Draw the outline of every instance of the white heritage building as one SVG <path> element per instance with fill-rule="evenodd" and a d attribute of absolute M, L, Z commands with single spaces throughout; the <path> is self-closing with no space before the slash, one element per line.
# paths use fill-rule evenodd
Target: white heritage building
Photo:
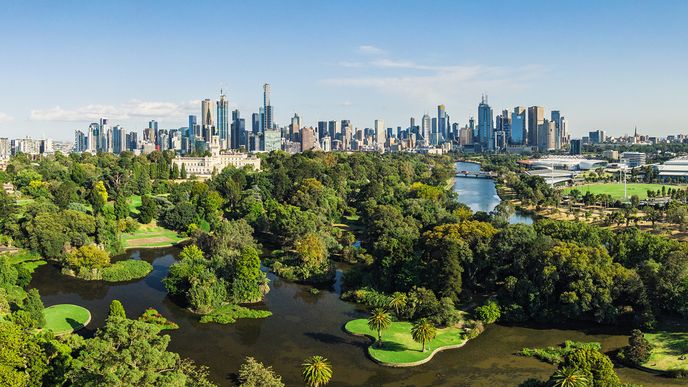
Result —
<path fill-rule="evenodd" d="M 214 171 L 221 172 L 225 167 L 232 166 L 239 169 L 249 165 L 256 171 L 260 171 L 261 159 L 255 156 L 244 153 L 219 153 L 211 156 L 199 157 L 184 157 L 178 156 L 172 159 L 172 163 L 177 165 L 180 170 L 184 167 L 188 176 L 193 175 L 201 177 L 210 177 Z"/>

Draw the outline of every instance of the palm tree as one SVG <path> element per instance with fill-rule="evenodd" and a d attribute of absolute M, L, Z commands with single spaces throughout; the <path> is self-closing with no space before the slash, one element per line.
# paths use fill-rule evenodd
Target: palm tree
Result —
<path fill-rule="evenodd" d="M 381 347 L 382 345 L 381 330 L 388 328 L 391 324 L 391 317 L 387 311 L 381 308 L 376 308 L 371 314 L 368 319 L 368 327 L 372 330 L 376 330 L 378 335 L 378 346 Z"/>
<path fill-rule="evenodd" d="M 302 365 L 302 375 L 306 384 L 310 387 L 317 387 L 329 383 L 333 373 L 332 368 L 328 360 L 321 356 L 316 355 L 306 359 Z"/>
<path fill-rule="evenodd" d="M 552 376 L 553 387 L 582 387 L 588 385 L 588 380 L 583 376 L 579 370 L 574 368 L 565 367 L 556 371 Z"/>
<path fill-rule="evenodd" d="M 425 352 L 425 344 L 430 341 L 436 337 L 436 328 L 430 321 L 425 318 L 421 318 L 413 325 L 411 331 L 413 340 L 422 344 L 422 352 Z"/>
<path fill-rule="evenodd" d="M 392 296 L 388 306 L 394 310 L 397 318 L 400 318 L 400 314 L 402 310 L 406 307 L 407 298 L 405 294 L 400 292 L 395 292 Z"/>

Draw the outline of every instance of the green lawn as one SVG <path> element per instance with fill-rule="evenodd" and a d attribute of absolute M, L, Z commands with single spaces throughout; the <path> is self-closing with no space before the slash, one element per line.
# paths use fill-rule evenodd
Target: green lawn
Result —
<path fill-rule="evenodd" d="M 142 204 L 142 200 L 140 195 L 130 195 L 127 200 L 128 204 L 130 213 L 135 214 L 139 214 L 139 208 Z M 160 195 L 155 195 L 153 196 L 160 197 L 164 197 L 170 195 L 168 194 L 158 194 Z"/>
<path fill-rule="evenodd" d="M 138 209 L 142 204 L 142 200 L 140 195 L 130 195 L 128 199 L 128 204 L 130 213 L 136 214 L 140 214 Z"/>
<path fill-rule="evenodd" d="M 413 341 L 411 334 L 412 323 L 403 321 L 401 322 L 393 322 L 390 327 L 382 331 L 382 337 L 383 345 L 380 349 L 375 342 L 368 347 L 369 354 L 375 359 L 383 363 L 388 363 L 402 365 L 419 361 L 429 358 L 435 349 L 442 347 L 462 344 L 465 340 L 463 336 L 463 330 L 459 328 L 453 327 L 438 329 L 436 338 L 430 342 L 426 344 L 426 352 L 421 352 L 421 344 Z M 367 323 L 367 319 L 357 319 L 348 322 L 345 326 L 345 330 L 350 333 L 369 336 L 375 339 L 377 338 L 377 332 L 369 329 Z"/>
<path fill-rule="evenodd" d="M 43 329 L 50 330 L 56 335 L 66 334 L 81 329 L 91 321 L 91 314 L 87 309 L 77 305 L 69 304 L 59 304 L 45 308 L 43 312 L 45 317 L 46 323 Z"/>
<path fill-rule="evenodd" d="M 658 332 L 645 334 L 646 339 L 652 344 L 653 348 L 649 361 L 642 365 L 650 368 L 660 370 L 683 369 L 688 371 L 688 360 L 679 360 L 682 355 L 688 356 L 688 332 L 680 332 L 658 331 Z"/>
<path fill-rule="evenodd" d="M 131 248 L 152 247 L 165 247 L 175 245 L 186 238 L 179 237 L 175 231 L 169 230 L 159 226 L 154 221 L 150 224 L 144 225 L 140 225 L 139 229 L 133 233 L 128 233 L 122 234 L 122 241 L 125 249 Z"/>
<path fill-rule="evenodd" d="M 573 189 L 577 189 L 583 196 L 586 192 L 590 192 L 594 194 L 609 194 L 615 199 L 624 199 L 624 183 L 595 183 L 566 188 L 563 191 L 568 194 Z M 627 183 L 627 192 L 628 198 L 636 194 L 641 200 L 647 198 L 647 190 L 652 190 L 654 191 L 661 190 L 662 186 L 669 188 L 676 188 L 677 186 L 662 184 Z"/>

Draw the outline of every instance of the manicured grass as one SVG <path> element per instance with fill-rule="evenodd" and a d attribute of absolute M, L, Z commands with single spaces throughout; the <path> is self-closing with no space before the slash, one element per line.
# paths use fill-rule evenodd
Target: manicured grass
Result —
<path fill-rule="evenodd" d="M 142 200 L 140 195 L 130 195 L 128 199 L 128 205 L 130 213 L 139 214 L 139 210 L 138 209 L 142 204 Z"/>
<path fill-rule="evenodd" d="M 128 203 L 129 211 L 134 214 L 139 214 L 139 208 L 142 204 L 142 200 L 140 195 L 132 195 L 130 196 L 129 196 L 127 201 Z M 153 195 L 155 196 L 160 197 L 168 196 L 170 194 L 161 194 L 157 195 Z"/>
<path fill-rule="evenodd" d="M 102 269 L 102 280 L 109 282 L 117 282 L 128 281 L 142 278 L 148 275 L 153 269 L 152 265 L 146 261 L 129 259 L 129 260 L 120 261 L 116 262 L 109 266 Z"/>
<path fill-rule="evenodd" d="M 402 366 L 406 363 L 412 363 L 428 359 L 433 353 L 433 351 L 442 347 L 453 346 L 462 344 L 465 340 L 462 329 L 454 327 L 450 327 L 437 329 L 437 333 L 436 338 L 426 344 L 426 352 L 421 352 L 422 344 L 415 342 L 412 338 L 411 333 L 412 323 L 404 321 L 400 322 L 392 322 L 390 327 L 382 331 L 382 338 L 383 344 L 381 348 L 374 342 L 368 347 L 368 351 L 371 357 L 380 362 L 392 365 L 398 365 Z M 345 330 L 350 333 L 369 336 L 375 340 L 377 339 L 377 332 L 369 329 L 367 319 L 357 319 L 348 322 L 345 326 Z"/>
<path fill-rule="evenodd" d="M 87 309 L 77 305 L 69 304 L 59 304 L 45 308 L 43 312 L 45 317 L 46 323 L 43 329 L 50 330 L 56 335 L 61 335 L 73 332 L 82 328 L 90 322 L 91 318 L 91 314 Z"/>
<path fill-rule="evenodd" d="M 243 318 L 266 318 L 272 315 L 272 312 L 263 310 L 252 309 L 238 305 L 225 305 L 208 314 L 201 317 L 200 322 L 203 323 L 207 323 L 212 322 L 222 324 L 231 324 L 236 322 L 236 319 Z"/>
<path fill-rule="evenodd" d="M 657 331 L 653 333 L 646 333 L 645 337 L 653 346 L 651 353 L 650 359 L 643 365 L 652 369 L 663 370 L 679 369 L 688 370 L 688 360 L 679 360 L 681 356 L 688 356 L 688 332 Z"/>
<path fill-rule="evenodd" d="M 568 194 L 573 189 L 577 189 L 583 196 L 586 192 L 590 192 L 594 194 L 609 194 L 615 199 L 624 200 L 624 183 L 595 183 L 578 186 L 565 188 L 563 191 Z M 647 190 L 661 191 L 662 186 L 669 188 L 674 188 L 679 187 L 666 184 L 655 184 L 633 183 L 627 183 L 627 193 L 629 200 L 631 196 L 636 195 L 642 200 L 647 198 Z"/>
<path fill-rule="evenodd" d="M 166 247 L 174 245 L 185 239 L 186 238 L 179 237 L 175 231 L 169 230 L 159 226 L 154 222 L 146 225 L 140 225 L 139 229 L 133 233 L 127 233 L 122 235 L 122 241 L 125 249 L 147 247 Z"/>

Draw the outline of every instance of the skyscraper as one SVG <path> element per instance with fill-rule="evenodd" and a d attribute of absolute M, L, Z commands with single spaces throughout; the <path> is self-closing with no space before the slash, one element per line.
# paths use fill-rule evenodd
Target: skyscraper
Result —
<path fill-rule="evenodd" d="M 112 149 L 113 153 L 119 154 L 127 149 L 126 138 L 126 130 L 119 125 L 112 128 L 112 138 L 113 144 Z"/>
<path fill-rule="evenodd" d="M 442 104 L 437 107 L 438 114 L 437 121 L 438 128 L 437 133 L 437 143 L 440 143 L 448 138 L 448 131 L 447 116 L 445 108 L 445 105 Z"/>
<path fill-rule="evenodd" d="M 221 88 L 220 100 L 216 102 L 217 120 L 217 124 L 218 134 L 220 139 L 221 147 L 224 148 L 231 147 L 230 133 L 229 132 L 228 101 L 223 93 Z"/>
<path fill-rule="evenodd" d="M 210 99 L 206 99 L 202 101 L 201 112 L 201 126 L 202 132 L 201 134 L 204 140 L 210 144 L 211 138 L 214 134 L 213 104 Z"/>
<path fill-rule="evenodd" d="M 532 106 L 528 108 L 528 120 L 527 124 L 528 130 L 527 136 L 528 138 L 528 144 L 531 146 L 539 146 L 538 141 L 541 137 L 538 133 L 539 126 L 543 124 L 544 120 L 544 108 L 540 106 Z"/>
<path fill-rule="evenodd" d="M 246 131 L 242 126 L 239 109 L 236 109 L 231 112 L 232 120 L 230 138 L 230 143 L 229 145 L 231 149 L 239 149 L 242 144 L 242 130 Z"/>
<path fill-rule="evenodd" d="M 197 132 L 197 116 L 195 115 L 189 115 L 188 118 L 188 135 L 191 140 L 191 144 L 196 139 L 194 138 L 200 137 L 200 132 Z"/>
<path fill-rule="evenodd" d="M 538 125 L 538 150 L 543 151 L 551 150 L 556 148 L 556 127 L 554 122 L 544 119 L 542 124 Z"/>
<path fill-rule="evenodd" d="M 484 94 L 478 108 L 478 143 L 488 150 L 494 150 L 493 119 L 493 112 L 487 101 L 487 96 Z"/>
<path fill-rule="evenodd" d="M 561 140 L 560 130 L 561 126 L 561 118 L 560 111 L 558 110 L 552 110 L 550 114 L 550 121 L 554 122 L 555 128 L 555 136 L 556 148 L 558 149 L 560 148 Z"/>
<path fill-rule="evenodd" d="M 384 149 L 385 141 L 385 133 L 384 120 L 380 119 L 376 119 L 374 122 L 374 128 L 376 147 L 377 149 L 382 150 Z"/>
<path fill-rule="evenodd" d="M 521 145 L 525 144 L 526 138 L 526 112 L 525 108 L 521 106 L 516 106 L 511 115 L 511 126 L 510 143 L 516 145 Z"/>
<path fill-rule="evenodd" d="M 431 126 L 431 120 L 428 114 L 424 114 L 421 120 L 421 129 L 420 134 L 422 138 L 422 143 L 425 147 L 429 145 Z"/>
<path fill-rule="evenodd" d="M 205 99 L 202 101 L 201 118 L 201 126 L 214 126 L 213 112 L 212 105 L 212 101 L 209 99 Z"/>
<path fill-rule="evenodd" d="M 263 90 L 264 94 L 263 99 L 263 112 L 262 131 L 273 128 L 273 109 L 270 102 L 270 97 L 271 89 L 270 84 L 266 83 L 263 86 Z"/>

